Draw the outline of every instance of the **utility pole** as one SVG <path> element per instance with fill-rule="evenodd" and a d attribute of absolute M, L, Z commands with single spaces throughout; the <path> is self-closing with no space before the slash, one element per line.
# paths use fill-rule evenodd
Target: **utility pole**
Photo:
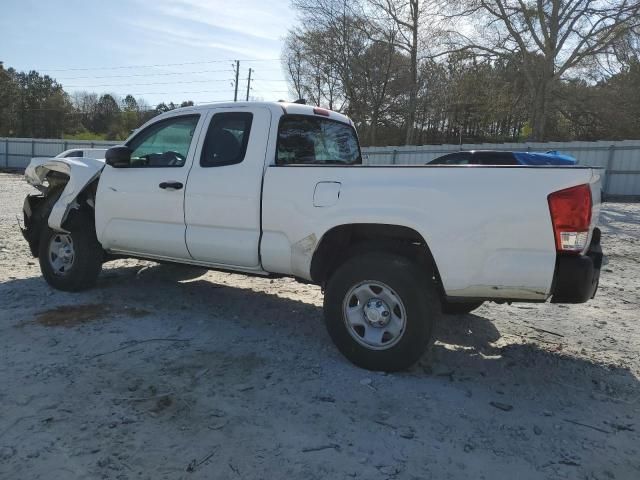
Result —
<path fill-rule="evenodd" d="M 235 72 L 235 85 L 234 102 L 237 102 L 238 90 L 239 70 L 240 61 L 236 59 Z"/>
<path fill-rule="evenodd" d="M 252 68 L 249 68 L 248 78 L 247 82 L 246 101 L 249 101 L 249 97 L 251 81 Z"/>

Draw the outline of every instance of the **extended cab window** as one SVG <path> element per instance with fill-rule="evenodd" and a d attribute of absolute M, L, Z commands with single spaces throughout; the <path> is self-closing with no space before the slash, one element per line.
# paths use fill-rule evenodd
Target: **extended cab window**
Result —
<path fill-rule="evenodd" d="M 212 119 L 206 136 L 201 155 L 200 164 L 203 167 L 212 167 L 236 164 L 242 162 L 246 153 L 253 116 L 250 112 L 227 112 L 215 114 Z"/>
<path fill-rule="evenodd" d="M 285 115 L 280 122 L 278 136 L 276 165 L 301 164 L 358 164 L 362 163 L 358 142 L 354 129 L 350 125 L 336 121 L 304 115 Z"/>
<path fill-rule="evenodd" d="M 193 137 L 195 129 L 199 119 L 199 115 L 188 115 L 169 118 L 150 125 L 128 142 L 127 146 L 132 149 L 131 162 L 131 167 L 182 167 L 185 163 L 186 159 Z"/>

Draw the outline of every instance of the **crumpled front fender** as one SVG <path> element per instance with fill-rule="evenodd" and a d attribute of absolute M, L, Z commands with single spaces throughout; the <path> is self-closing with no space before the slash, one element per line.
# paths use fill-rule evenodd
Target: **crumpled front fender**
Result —
<path fill-rule="evenodd" d="M 59 159 L 49 158 L 33 158 L 25 171 L 25 177 L 28 183 L 40 190 L 48 174 L 52 171 L 62 173 L 69 178 L 58 200 L 54 205 L 48 219 L 48 226 L 55 230 L 63 230 L 62 225 L 66 218 L 70 209 L 77 197 L 84 189 L 89 184 L 99 176 L 104 166 L 104 161 L 88 158 L 63 158 Z"/>

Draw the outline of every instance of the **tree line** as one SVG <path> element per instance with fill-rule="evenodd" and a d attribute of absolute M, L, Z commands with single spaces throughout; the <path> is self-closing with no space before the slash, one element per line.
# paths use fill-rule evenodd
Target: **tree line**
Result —
<path fill-rule="evenodd" d="M 306 99 L 308 103 L 344 112 L 354 120 L 364 145 L 497 142 L 531 140 L 616 140 L 640 137 L 640 0 L 291 0 L 299 15 L 299 24 L 287 33 L 281 58 L 291 97 Z M 0 136 L 122 139 L 152 116 L 191 102 L 160 104 L 152 108 L 143 98 L 84 92 L 69 94 L 55 78 L 34 71 L 20 72 L 0 64 Z"/>
<path fill-rule="evenodd" d="M 99 95 L 91 92 L 76 92 L 72 94 L 67 93 L 61 84 L 48 75 L 43 75 L 35 71 L 19 72 L 12 68 L 6 68 L 0 62 L 0 137 L 62 138 L 120 140 L 126 138 L 131 131 L 156 115 L 175 108 L 193 105 L 193 101 L 185 101 L 180 104 L 168 103 L 161 103 L 152 108 L 144 99 L 128 95 L 123 98 L 107 93 Z"/>
<path fill-rule="evenodd" d="M 383 145 L 535 140 L 584 140 L 640 138 L 640 2 L 628 0 L 346 0 L 292 0 L 301 22 L 287 34 L 281 60 L 292 92 L 309 103 L 342 111 L 354 119 L 365 145 Z"/>

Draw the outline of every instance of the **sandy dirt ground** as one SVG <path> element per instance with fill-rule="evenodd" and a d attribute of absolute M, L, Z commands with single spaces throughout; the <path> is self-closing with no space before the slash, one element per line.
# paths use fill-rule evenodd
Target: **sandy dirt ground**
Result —
<path fill-rule="evenodd" d="M 19 176 L 0 173 L 0 479 L 221 479 L 350 479 L 558 479 L 640 479 L 640 204 L 607 204 L 602 213 L 604 248 L 611 262 L 604 269 L 597 298 L 586 304 L 569 306 L 545 304 L 485 305 L 472 314 L 452 317 L 438 327 L 435 347 L 410 372 L 388 375 L 364 371 L 349 364 L 333 346 L 323 326 L 320 289 L 287 280 L 269 280 L 126 259 L 106 264 L 96 289 L 74 295 L 49 289 L 17 228 L 15 219 L 30 188 Z"/>

